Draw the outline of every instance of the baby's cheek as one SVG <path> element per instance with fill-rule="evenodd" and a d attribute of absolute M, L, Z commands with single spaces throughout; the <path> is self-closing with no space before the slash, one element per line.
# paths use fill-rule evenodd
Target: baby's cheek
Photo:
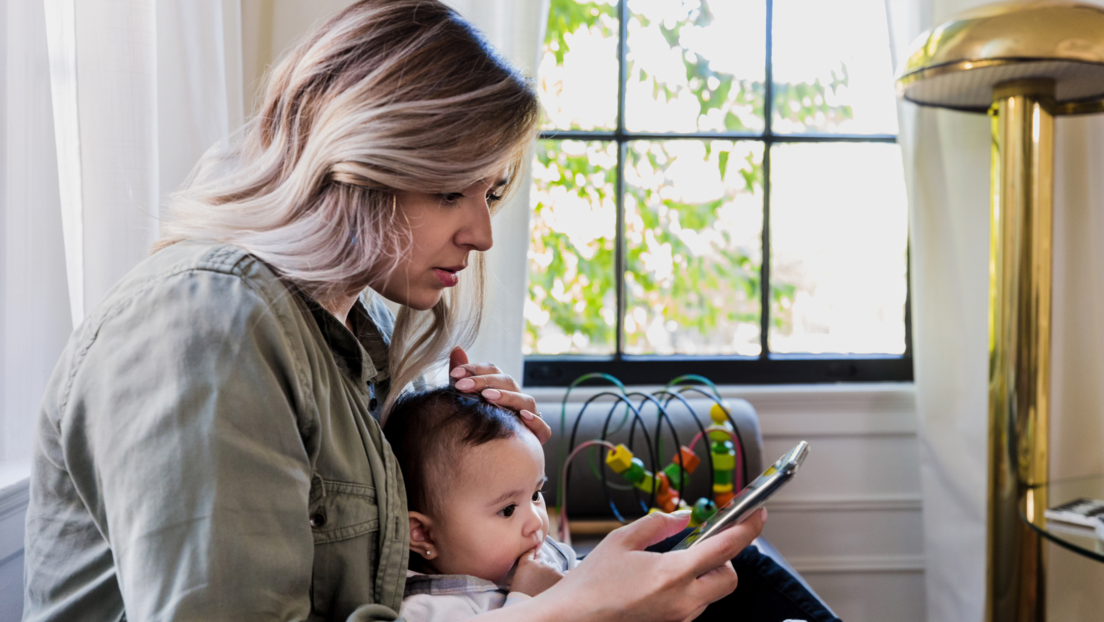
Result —
<path fill-rule="evenodd" d="M 506 557 L 496 561 L 496 567 L 495 574 L 500 577 L 496 582 L 500 584 L 510 584 L 519 559 L 524 553 L 524 552 L 507 559 Z"/>

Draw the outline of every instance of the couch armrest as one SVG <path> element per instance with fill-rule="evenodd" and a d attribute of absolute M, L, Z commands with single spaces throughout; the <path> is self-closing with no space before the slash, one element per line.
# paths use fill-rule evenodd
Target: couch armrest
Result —
<path fill-rule="evenodd" d="M 569 518 L 597 519 L 613 517 L 600 479 L 594 475 L 590 464 L 602 464 L 605 454 L 596 449 L 581 454 L 572 463 L 567 493 Z M 539 403 L 540 410 L 553 429 L 553 438 L 545 445 L 546 471 L 549 481 L 545 495 L 549 507 L 556 504 L 564 450 L 583 404 L 579 401 L 567 404 L 565 431 L 560 433 L 560 403 Z M 728 403 L 745 451 L 744 483 L 751 480 L 762 471 L 762 439 L 756 412 L 747 400 L 730 399 Z M 576 444 L 601 437 L 603 427 L 614 401 L 605 398 L 590 405 L 578 425 Z M 700 441 L 696 449 L 703 462 L 690 478 L 690 484 L 684 492 L 690 504 L 711 491 L 708 467 L 705 462 L 708 455 L 708 446 Z M 674 400 L 667 409 L 681 444 L 687 445 L 700 430 L 684 405 Z M 642 511 L 632 492 L 609 488 L 610 497 L 621 511 L 632 516 L 640 515 Z M 660 469 L 670 463 L 676 449 L 668 425 L 663 423 L 663 455 L 655 457 Z M 703 398 L 687 400 L 703 427 L 710 424 L 709 411 L 712 401 Z M 641 413 L 650 435 L 654 434 L 658 415 L 655 406 L 646 405 Z M 648 452 L 638 426 L 632 448 L 651 470 Z M 627 422 L 620 431 L 609 435 L 610 442 L 627 442 L 629 426 Z M 610 420 L 611 431 L 623 418 L 624 407 L 619 407 Z M 626 483 L 619 476 L 607 470 L 608 482 L 623 487 Z M 640 496 L 646 502 L 646 494 Z"/>

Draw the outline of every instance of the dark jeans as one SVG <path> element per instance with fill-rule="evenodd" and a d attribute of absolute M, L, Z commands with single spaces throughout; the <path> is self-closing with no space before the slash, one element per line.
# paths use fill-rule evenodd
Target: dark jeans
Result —
<path fill-rule="evenodd" d="M 753 545 L 743 550 L 732 562 L 739 578 L 737 589 L 733 593 L 710 605 L 697 621 L 717 621 L 780 622 L 791 619 L 812 622 L 841 622 L 789 572 Z M 649 551 L 665 552 L 682 540 L 689 529 L 648 548 Z"/>

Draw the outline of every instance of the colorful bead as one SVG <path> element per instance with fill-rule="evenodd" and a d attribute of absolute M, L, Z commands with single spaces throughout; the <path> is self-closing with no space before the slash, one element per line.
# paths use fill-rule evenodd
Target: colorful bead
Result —
<path fill-rule="evenodd" d="M 714 493 L 714 500 L 718 508 L 722 508 L 730 502 L 735 495 L 735 493 L 731 491 L 727 492 L 719 493 Z"/>
<path fill-rule="evenodd" d="M 672 489 L 664 472 L 656 475 L 658 482 L 656 494 L 656 505 L 666 512 L 671 512 L 678 508 L 679 502 L 679 496 L 676 490 Z"/>
<path fill-rule="evenodd" d="M 722 408 L 722 404 L 714 403 L 710 409 L 710 417 L 713 422 L 718 425 L 722 425 L 723 423 L 728 421 L 728 416 L 726 413 L 727 402 Z"/>
<path fill-rule="evenodd" d="M 727 453 L 712 453 L 712 460 L 714 471 L 731 471 L 735 469 L 736 463 L 736 457 L 735 452 L 731 452 Z"/>
<path fill-rule="evenodd" d="M 714 502 L 707 498 L 701 498 L 693 505 L 690 523 L 690 527 L 695 527 L 703 523 L 716 513 L 717 508 Z"/>
<path fill-rule="evenodd" d="M 621 474 L 625 479 L 631 483 L 636 484 L 644 480 L 648 473 L 641 459 L 633 457 L 631 461 L 629 468 Z"/>
<path fill-rule="evenodd" d="M 655 475 L 655 477 L 657 484 L 657 495 L 665 493 L 670 490 L 670 483 L 668 478 L 666 474 L 661 472 Z"/>
<path fill-rule="evenodd" d="M 689 483 L 689 474 L 684 474 L 680 469 L 678 463 L 672 463 L 667 466 L 663 472 L 667 477 L 670 482 L 671 487 L 676 489 L 683 488 Z M 685 476 L 685 480 L 682 478 Z"/>
<path fill-rule="evenodd" d="M 633 457 L 633 453 L 624 444 L 618 444 L 615 450 L 609 451 L 606 460 L 606 464 L 614 471 L 619 474 L 624 472 L 630 468 Z"/>
<path fill-rule="evenodd" d="M 654 485 L 654 476 L 646 470 L 644 476 L 639 482 L 635 482 L 633 485 L 644 492 L 649 494 L 652 492 Z"/>
<path fill-rule="evenodd" d="M 685 446 L 681 446 L 677 455 L 672 458 L 672 463 L 678 465 L 680 455 L 682 460 L 682 466 L 686 472 L 692 474 L 700 463 L 700 459 L 695 453 Z"/>

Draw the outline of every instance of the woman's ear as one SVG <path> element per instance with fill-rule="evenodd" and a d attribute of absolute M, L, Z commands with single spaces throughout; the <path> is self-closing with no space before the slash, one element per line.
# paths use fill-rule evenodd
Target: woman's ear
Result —
<path fill-rule="evenodd" d="M 439 553 L 436 549 L 433 537 L 432 519 L 420 512 L 410 511 L 408 515 L 410 534 L 410 550 L 420 555 L 427 560 L 433 560 Z"/>

